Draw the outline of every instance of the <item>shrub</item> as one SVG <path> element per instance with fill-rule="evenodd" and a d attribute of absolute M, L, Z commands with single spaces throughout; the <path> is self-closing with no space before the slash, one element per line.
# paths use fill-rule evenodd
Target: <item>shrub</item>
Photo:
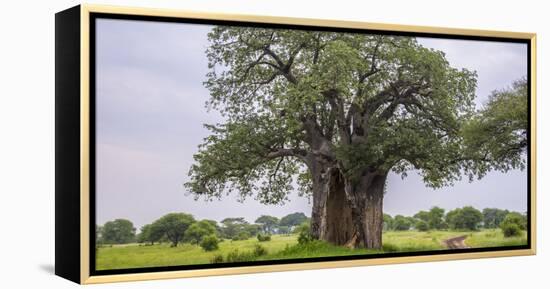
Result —
<path fill-rule="evenodd" d="M 516 212 L 513 212 L 506 215 L 500 224 L 500 227 L 505 237 L 512 237 L 521 235 L 521 231 L 527 229 L 527 222 L 526 217 Z"/>
<path fill-rule="evenodd" d="M 218 238 L 214 235 L 209 235 L 203 237 L 200 243 L 200 246 L 206 251 L 210 251 L 217 250 L 218 248 L 218 242 L 219 244 Z"/>
<path fill-rule="evenodd" d="M 257 236 L 258 241 L 263 242 L 267 241 L 271 241 L 271 235 L 265 234 L 260 234 L 260 232 Z"/>
<path fill-rule="evenodd" d="M 502 226 L 505 226 L 509 224 L 516 224 L 519 228 L 521 230 L 526 230 L 527 226 L 527 222 L 526 217 L 516 212 L 511 212 L 505 216 L 503 221 L 499 224 Z"/>
<path fill-rule="evenodd" d="M 429 230 L 429 226 L 427 222 L 421 220 L 417 222 L 416 222 L 415 226 L 418 231 L 425 232 Z"/>
<path fill-rule="evenodd" d="M 297 228 L 296 232 L 299 234 L 298 239 L 298 243 L 301 244 L 305 244 L 309 243 L 314 240 L 314 237 L 311 235 L 309 223 L 303 223 Z"/>
<path fill-rule="evenodd" d="M 253 254 L 257 257 L 263 256 L 268 254 L 267 249 L 261 245 L 259 244 L 255 244 L 254 251 L 253 249 Z"/>
<path fill-rule="evenodd" d="M 223 255 L 221 254 L 218 254 L 214 255 L 210 261 L 210 263 L 215 264 L 219 263 L 223 263 L 224 261 Z"/>
<path fill-rule="evenodd" d="M 446 221 L 450 228 L 454 230 L 469 230 L 473 231 L 477 230 L 480 223 L 483 219 L 482 213 L 478 210 L 470 206 L 465 206 L 467 207 L 459 208 L 455 209 L 448 212 L 446 216 Z"/>
<path fill-rule="evenodd" d="M 242 240 L 246 240 L 250 238 L 250 236 L 249 232 L 245 231 L 242 231 L 240 232 L 235 236 L 231 239 L 234 241 Z"/>
<path fill-rule="evenodd" d="M 500 226 L 503 233 L 504 237 L 510 237 L 519 236 L 521 235 L 521 231 L 520 226 L 514 223 L 508 223 L 506 224 L 501 224 Z"/>
<path fill-rule="evenodd" d="M 226 262 L 244 262 L 253 261 L 255 257 L 253 254 L 254 253 L 239 252 L 238 249 L 235 249 L 227 254 L 226 258 Z"/>

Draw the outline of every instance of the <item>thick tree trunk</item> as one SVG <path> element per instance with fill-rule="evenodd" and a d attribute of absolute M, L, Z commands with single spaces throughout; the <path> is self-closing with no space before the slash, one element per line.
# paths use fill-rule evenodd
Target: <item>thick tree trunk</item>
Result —
<path fill-rule="evenodd" d="M 347 201 L 345 194 L 345 188 L 343 180 L 338 170 L 333 170 L 330 176 L 330 180 L 328 186 L 328 191 L 325 212 L 325 226 L 321 232 L 320 239 L 325 240 L 333 244 L 340 245 L 346 245 L 355 234 L 355 228 L 352 221 L 351 209 Z"/>
<path fill-rule="evenodd" d="M 354 234 L 354 227 L 351 216 L 351 209 L 346 199 L 343 179 L 337 169 L 325 167 L 313 174 L 313 200 L 311 226 L 311 232 L 314 237 L 337 245 L 343 245 L 347 244 Z"/>
<path fill-rule="evenodd" d="M 384 186 L 386 178 L 386 174 L 383 175 L 367 173 L 359 180 L 354 181 L 346 180 L 345 190 L 347 199 L 350 206 L 353 225 L 356 236 L 353 237 L 347 245 L 351 247 L 358 247 L 363 246 L 369 249 L 382 249 L 383 211 L 383 202 Z"/>

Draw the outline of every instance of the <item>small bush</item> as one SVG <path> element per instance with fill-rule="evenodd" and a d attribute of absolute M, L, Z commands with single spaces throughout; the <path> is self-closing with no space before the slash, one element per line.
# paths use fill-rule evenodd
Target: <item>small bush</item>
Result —
<path fill-rule="evenodd" d="M 262 234 L 260 232 L 257 236 L 258 241 L 263 242 L 267 241 L 271 241 L 271 235 L 266 234 Z"/>
<path fill-rule="evenodd" d="M 232 262 L 230 263 L 239 262 L 247 262 L 252 261 L 256 258 L 255 257 L 253 253 L 239 252 L 237 248 L 227 254 L 226 258 L 226 262 Z"/>
<path fill-rule="evenodd" d="M 519 225 L 514 223 L 509 223 L 505 224 L 501 224 L 501 226 L 500 226 L 503 233 L 504 237 L 509 237 L 520 236 L 521 234 L 521 229 Z"/>
<path fill-rule="evenodd" d="M 218 242 L 219 244 L 218 238 L 214 235 L 209 235 L 203 237 L 200 243 L 200 246 L 206 251 L 213 251 L 218 249 Z"/>
<path fill-rule="evenodd" d="M 297 228 L 296 232 L 299 234 L 298 239 L 298 243 L 301 244 L 305 244 L 309 243 L 315 239 L 311 234 L 310 229 L 310 227 L 308 223 L 303 223 Z"/>
<path fill-rule="evenodd" d="M 210 263 L 214 264 L 223 263 L 224 261 L 223 255 L 221 254 L 217 254 L 215 255 L 214 255 L 210 261 Z"/>
<path fill-rule="evenodd" d="M 427 222 L 420 220 L 415 225 L 416 229 L 421 232 L 425 232 L 429 230 L 429 226 Z"/>
<path fill-rule="evenodd" d="M 250 238 L 251 237 L 249 232 L 245 231 L 242 231 L 237 234 L 237 235 L 232 238 L 233 241 L 246 240 Z"/>
<path fill-rule="evenodd" d="M 395 245 L 391 244 L 383 244 L 382 247 L 383 252 L 387 253 L 390 252 L 397 252 L 401 249 Z"/>
<path fill-rule="evenodd" d="M 268 252 L 266 248 L 259 244 L 255 244 L 254 251 L 253 249 L 253 254 L 257 257 L 263 256 L 268 254 Z"/>

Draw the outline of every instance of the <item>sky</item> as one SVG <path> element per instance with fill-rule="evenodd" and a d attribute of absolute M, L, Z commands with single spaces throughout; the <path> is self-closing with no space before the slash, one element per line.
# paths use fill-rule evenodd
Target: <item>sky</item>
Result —
<path fill-rule="evenodd" d="M 207 33 L 213 26 L 124 20 L 98 19 L 96 29 L 96 223 L 101 224 L 117 218 L 128 218 L 138 228 L 169 212 L 184 212 L 193 214 L 197 219 L 209 218 L 219 221 L 226 217 L 243 217 L 252 223 L 261 213 L 280 217 L 297 211 L 310 215 L 311 205 L 308 199 L 299 197 L 294 191 L 290 195 L 290 201 L 281 206 L 261 204 L 251 197 L 240 203 L 236 195 L 225 196 L 221 201 L 196 201 L 183 187 L 197 147 L 209 133 L 202 124 L 223 122 L 223 118 L 215 111 L 207 111 L 205 105 L 210 93 L 201 85 L 208 71 L 207 62 L 204 52 L 208 45 Z M 435 190 L 425 186 L 417 173 L 413 171 L 404 179 L 392 173 L 389 177 L 384 204 L 384 213 L 410 215 L 433 206 L 439 206 L 448 210 L 468 205 L 480 208 L 495 207 L 523 212 L 527 209 L 527 172 L 512 171 L 505 174 L 494 172 L 480 180 L 470 183 L 466 180 L 457 183 L 453 186 Z M 424 46 L 444 51 L 451 66 L 476 70 L 478 74 L 476 106 L 481 107 L 492 90 L 504 88 L 527 73 L 527 46 L 522 44 L 480 41 L 419 38 L 419 42 Z"/>

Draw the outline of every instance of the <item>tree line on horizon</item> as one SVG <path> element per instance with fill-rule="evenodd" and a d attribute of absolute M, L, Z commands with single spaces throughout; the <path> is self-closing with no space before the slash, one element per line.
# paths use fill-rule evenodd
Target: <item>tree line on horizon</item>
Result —
<path fill-rule="evenodd" d="M 427 211 L 422 210 L 411 216 L 396 215 L 393 217 L 388 214 L 383 214 L 383 231 L 403 231 L 413 229 L 420 231 L 439 230 L 466 230 L 475 231 L 483 228 L 490 229 L 501 228 L 506 237 L 517 236 L 521 234 L 521 231 L 527 229 L 527 216 L 521 213 L 495 208 L 485 208 L 481 211 L 471 206 L 467 206 L 460 208 L 456 208 L 447 212 L 442 208 L 435 206 Z"/>
<path fill-rule="evenodd" d="M 189 243 L 199 245 L 206 239 L 211 241 L 205 243 L 217 243 L 224 239 L 236 241 L 248 239 L 255 236 L 261 241 L 269 241 L 272 234 L 286 234 L 295 233 L 301 224 L 307 223 L 311 220 L 302 212 L 296 212 L 285 216 L 280 219 L 274 216 L 264 215 L 258 217 L 252 225 L 242 217 L 234 217 L 226 218 L 219 222 L 207 219 L 197 220 L 190 214 L 182 213 L 169 213 L 149 224 L 143 225 L 138 233 L 132 222 L 126 219 L 117 219 L 107 222 L 101 226 L 96 226 L 96 245 L 126 244 L 135 242 L 143 244 L 150 244 L 166 242 L 170 243 L 172 247 L 176 247 L 179 243 Z M 383 231 L 399 231 L 416 230 L 420 231 L 441 230 L 466 230 L 493 229 L 500 228 L 507 237 L 520 235 L 521 231 L 527 229 L 527 215 L 516 212 L 495 208 L 486 208 L 481 211 L 471 206 L 453 209 L 447 212 L 442 208 L 435 206 L 428 210 L 422 210 L 411 216 L 383 214 Z"/>
<path fill-rule="evenodd" d="M 190 243 L 202 246 L 203 241 L 210 240 L 205 243 L 216 243 L 220 240 L 226 239 L 233 240 L 245 240 L 255 236 L 261 241 L 269 241 L 272 234 L 289 234 L 299 225 L 310 220 L 303 212 L 295 212 L 280 218 L 274 216 L 260 215 L 252 225 L 242 217 L 234 217 L 226 218 L 219 222 L 207 219 L 197 220 L 190 214 L 182 213 L 169 213 L 151 223 L 141 227 L 139 234 L 136 234 L 136 229 L 131 221 L 126 219 L 117 219 L 107 222 L 101 226 L 96 226 L 96 241 L 97 245 L 125 244 L 135 242 L 147 244 L 153 244 L 159 242 L 169 242 L 173 248 L 180 243 Z"/>

